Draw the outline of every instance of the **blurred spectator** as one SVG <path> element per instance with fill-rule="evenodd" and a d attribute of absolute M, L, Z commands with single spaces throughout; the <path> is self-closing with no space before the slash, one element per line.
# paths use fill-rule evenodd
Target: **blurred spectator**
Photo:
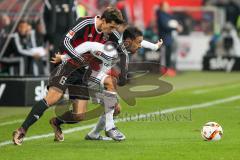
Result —
<path fill-rule="evenodd" d="M 217 47 L 217 51 L 216 49 L 217 55 L 224 56 L 236 56 L 240 57 L 240 52 L 239 54 L 240 48 L 240 41 L 238 37 L 237 32 L 233 25 L 229 22 L 230 23 L 226 23 L 226 24 L 223 28 L 221 34 L 221 36 L 218 42 Z"/>
<path fill-rule="evenodd" d="M 170 11 L 170 7 L 168 3 L 166 2 L 162 2 L 160 5 L 159 9 L 156 12 L 157 24 L 158 28 L 158 32 L 159 38 L 162 38 L 164 42 L 165 50 L 165 64 L 168 69 L 167 73 L 166 74 L 170 76 L 175 76 L 176 74 L 176 70 L 175 72 L 174 66 L 172 62 L 172 56 L 174 40 L 172 35 L 172 31 L 176 30 L 180 33 L 183 29 L 181 25 L 179 24 L 177 20 L 175 20 L 173 16 L 169 13 Z M 164 70 L 163 72 L 165 72 Z"/>
<path fill-rule="evenodd" d="M 3 45 L 7 37 L 7 36 L 11 29 L 11 21 L 9 16 L 5 14 L 3 14 L 2 16 L 1 14 L 0 21 L 0 29 L 1 27 L 0 34 L 0 47 L 1 49 Z"/>
<path fill-rule="evenodd" d="M 43 64 L 42 57 L 46 56 L 47 53 L 43 47 L 37 47 L 36 40 L 35 32 L 30 28 L 32 28 L 30 24 L 27 21 L 21 20 L 18 25 L 17 27 L 17 31 L 12 35 L 12 39 L 9 47 L 13 49 L 13 54 L 8 57 L 22 57 L 24 58 L 25 70 L 25 75 L 33 75 L 38 76 L 36 75 L 44 74 L 43 69 L 44 68 Z"/>
<path fill-rule="evenodd" d="M 207 55 L 210 56 L 235 56 L 240 57 L 240 52 L 239 54 L 240 46 L 240 41 L 236 30 L 230 22 L 228 23 L 226 23 L 222 30 L 220 34 L 213 35 L 213 36 L 209 44 L 209 48 L 207 52 Z"/>
<path fill-rule="evenodd" d="M 0 21 L 0 25 L 1 31 L 4 30 L 9 31 L 10 29 L 11 20 L 9 16 L 7 14 L 3 14 L 2 16 L 1 14 Z"/>
<path fill-rule="evenodd" d="M 0 30 L 1 28 L 0 33 L 0 51 L 1 51 L 5 43 L 10 32 L 12 26 L 10 17 L 8 15 L 4 14 L 3 13 L 0 17 Z M 9 68 L 7 64 L 2 61 L 1 61 L 0 68 L 0 72 L 3 73 L 7 73 L 9 72 Z M 11 50 L 10 46 L 5 52 L 6 53 L 10 51 L 11 51 Z M 1 59 L 2 60 L 2 57 L 0 57 Z"/>
<path fill-rule="evenodd" d="M 44 21 L 46 28 L 46 38 L 48 42 L 49 42 L 51 47 L 49 48 L 51 49 L 50 53 L 50 57 L 54 56 L 53 55 L 57 50 L 60 42 L 63 37 L 68 30 L 68 28 L 72 25 L 73 25 L 76 20 L 76 13 L 74 9 L 75 8 L 74 1 L 75 0 L 45 0 L 44 7 Z M 53 67 L 55 66 L 51 66 L 51 70 Z"/>

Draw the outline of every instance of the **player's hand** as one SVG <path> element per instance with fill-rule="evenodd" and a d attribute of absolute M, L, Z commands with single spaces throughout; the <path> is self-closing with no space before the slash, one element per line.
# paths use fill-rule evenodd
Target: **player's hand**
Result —
<path fill-rule="evenodd" d="M 62 55 L 58 52 L 59 53 L 55 53 L 55 57 L 52 57 L 52 60 L 50 62 L 54 64 L 57 64 L 61 62 L 62 61 L 61 56 Z"/>
<path fill-rule="evenodd" d="M 158 49 L 162 46 L 163 42 L 163 40 L 161 39 L 157 41 L 159 42 L 155 43 L 158 45 Z"/>
<path fill-rule="evenodd" d="M 118 103 L 115 107 L 113 116 L 116 116 L 120 114 L 121 110 L 121 105 L 119 104 Z"/>

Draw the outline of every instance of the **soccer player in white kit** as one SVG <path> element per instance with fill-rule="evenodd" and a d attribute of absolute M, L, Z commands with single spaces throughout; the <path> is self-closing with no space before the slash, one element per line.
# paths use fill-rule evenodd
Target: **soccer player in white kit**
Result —
<path fill-rule="evenodd" d="M 89 51 L 96 57 L 102 61 L 101 67 L 97 70 L 93 70 L 91 75 L 89 79 L 90 88 L 96 87 L 95 88 L 100 96 L 101 101 L 105 107 L 105 113 L 100 118 L 98 123 L 94 129 L 85 137 L 88 139 L 97 140 L 101 140 L 101 137 L 99 133 L 102 129 L 105 129 L 106 135 L 114 139 L 119 141 L 125 139 L 125 136 L 121 132 L 117 130 L 114 124 L 113 117 L 114 108 L 118 103 L 116 89 L 116 87 L 107 87 L 107 90 L 104 90 L 104 84 L 106 88 L 107 83 L 106 80 L 110 81 L 115 79 L 113 77 L 109 76 L 108 71 L 115 65 L 118 60 L 118 54 L 117 50 L 115 50 L 114 46 L 110 43 L 104 45 L 99 43 L 93 42 L 86 42 L 75 48 L 75 49 L 79 55 L 80 55 Z M 147 42 L 142 41 L 143 39 L 141 31 L 134 27 L 129 27 L 127 31 L 130 35 L 132 31 L 134 35 L 130 36 L 130 39 L 135 39 L 134 43 L 131 42 L 131 46 L 128 48 L 130 52 L 134 53 L 141 47 L 145 45 L 146 48 L 152 47 L 152 50 L 157 49 L 161 46 L 162 42 L 158 45 Z M 67 60 L 69 57 L 61 55 L 61 60 Z M 125 40 L 127 39 L 125 35 Z M 127 52 L 124 54 L 128 54 Z"/>

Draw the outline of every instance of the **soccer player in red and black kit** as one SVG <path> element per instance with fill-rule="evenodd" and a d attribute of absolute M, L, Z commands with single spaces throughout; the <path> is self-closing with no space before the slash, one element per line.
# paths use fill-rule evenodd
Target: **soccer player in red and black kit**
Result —
<path fill-rule="evenodd" d="M 89 80 L 92 81 L 93 79 L 95 84 L 100 78 L 104 85 L 105 90 L 111 90 L 116 91 L 116 82 L 120 85 L 124 85 L 126 81 L 126 75 L 128 60 L 128 52 L 131 52 L 131 54 L 134 54 L 140 46 L 148 48 L 154 50 L 158 49 L 162 45 L 162 41 L 160 41 L 156 44 L 151 43 L 144 40 L 142 42 L 142 34 L 140 30 L 135 27 L 127 27 L 123 35 L 122 35 L 115 31 L 109 36 L 109 40 L 110 44 L 115 42 L 118 52 L 118 58 L 120 58 L 120 62 L 113 66 L 110 75 L 108 71 L 108 76 L 104 78 L 104 75 L 102 78 L 101 74 L 96 77 L 93 75 L 94 77 L 90 76 Z M 85 105 L 87 98 L 84 98 L 81 92 L 79 90 L 74 93 L 70 92 L 70 99 L 73 100 L 73 109 L 66 112 L 62 115 L 58 115 L 58 117 L 55 117 L 50 120 L 50 123 L 54 130 L 55 136 L 54 141 L 64 141 L 64 136 L 61 129 L 61 124 L 73 124 L 85 119 L 85 114 L 87 105 Z M 110 111 L 102 115 L 96 127 L 86 137 L 86 139 L 97 140 L 110 140 L 106 137 L 102 137 L 99 133 L 105 127 L 105 132 L 107 136 L 117 141 L 125 140 L 125 137 L 115 126 L 112 120 L 114 120 L 109 118 L 112 117 Z M 84 84 L 81 78 L 81 72 L 77 72 L 79 75 L 73 74 L 68 79 L 78 79 L 78 83 L 71 83 L 75 89 L 78 88 Z M 60 58 L 67 55 L 62 55 L 56 54 L 56 57 L 53 57 L 53 63 L 59 63 L 64 59 Z M 119 114 L 120 108 L 119 102 L 115 107 L 115 115 Z M 97 50 L 97 43 L 96 46 L 89 50 Z M 88 94 L 83 92 L 85 97 L 89 97 Z M 94 61 L 90 64 L 97 64 L 97 61 Z M 78 52 L 80 50 L 76 48 L 82 47 L 79 46 L 75 48 Z M 88 87 L 85 87 L 85 92 L 88 91 Z M 109 61 L 105 62 L 103 59 L 102 63 L 109 63 Z M 121 25 L 123 29 L 127 26 Z M 112 102 L 115 98 L 110 98 Z M 105 123 L 105 119 L 108 119 L 107 123 Z M 93 72 L 97 71 L 96 67 Z M 103 95 L 101 91 L 98 93 Z M 105 98 L 101 98 L 103 102 Z M 89 70 L 94 69 L 90 67 Z M 107 113 L 108 118 L 105 117 Z M 109 109 L 113 111 L 111 107 Z M 110 104 L 105 103 L 104 105 Z M 70 87 L 67 88 L 70 90 Z M 126 43 L 127 45 L 125 49 Z M 71 96 L 72 94 L 75 96 Z M 76 96 L 80 94 L 80 96 Z M 76 105 L 76 101 L 78 105 Z M 107 107 L 105 106 L 105 110 Z M 107 50 L 104 51 L 108 52 Z M 111 88 L 114 87 L 115 89 Z"/>
<path fill-rule="evenodd" d="M 123 43 L 119 34 L 115 32 L 112 33 L 109 38 L 109 42 L 116 43 L 116 48 L 118 51 L 118 57 L 113 56 L 115 60 L 109 62 L 109 59 L 102 58 L 102 64 L 103 70 L 93 70 L 93 73 L 98 71 L 99 75 L 93 74 L 89 79 L 90 83 L 92 80 L 95 85 L 97 81 L 101 82 L 97 86 L 104 86 L 104 90 L 94 91 L 101 95 L 99 98 L 103 106 L 104 104 L 105 112 L 101 116 L 100 120 L 101 126 L 98 125 L 92 134 L 86 135 L 87 139 L 96 140 L 102 140 L 106 138 L 94 133 L 98 132 L 100 130 L 97 128 L 104 128 L 105 130 L 106 136 L 111 138 L 117 141 L 121 141 L 125 139 L 125 135 L 120 132 L 115 126 L 113 120 L 113 116 L 114 110 L 118 110 L 115 108 L 120 107 L 118 100 L 115 96 L 117 94 L 116 89 L 117 82 L 123 81 L 121 80 L 121 76 L 125 81 L 125 71 L 122 71 L 126 66 L 128 62 L 128 53 L 127 48 L 133 55 L 137 50 L 137 49 L 141 47 L 141 43 L 143 38 L 142 33 L 138 28 L 134 27 L 128 27 L 124 32 L 123 39 Z M 62 115 L 54 118 L 50 121 L 55 133 L 55 141 L 63 141 L 64 137 L 61 128 L 61 124 L 66 123 L 70 124 L 71 123 L 76 123 L 80 121 L 80 117 L 84 118 L 83 117 L 85 113 L 83 112 L 77 112 L 76 109 L 83 109 L 87 107 L 82 105 L 76 106 L 73 105 L 73 111 L 67 111 Z M 58 62 L 58 59 L 62 59 L 62 55 L 56 55 L 56 58 L 54 58 L 54 62 Z M 105 55 L 112 55 L 111 52 L 113 50 L 104 50 L 106 51 Z M 121 63 L 125 63 L 116 66 L 116 61 L 117 63 L 119 59 Z M 98 48 L 96 44 L 93 50 L 95 50 Z M 109 64 L 108 67 L 104 67 L 104 64 Z M 106 68 L 112 68 L 106 72 Z M 126 49 L 124 44 L 128 44 Z M 126 57 L 126 60 L 122 59 L 122 57 Z M 91 84 L 89 88 L 91 91 Z M 117 43 L 121 40 L 120 44 Z M 110 84 L 113 88 L 109 87 Z M 105 74 L 101 73 L 105 71 Z M 79 101 L 83 101 L 80 98 Z M 114 108 L 111 106 L 115 106 Z"/>
<path fill-rule="evenodd" d="M 21 145 L 28 129 L 32 125 L 42 116 L 46 109 L 50 107 L 60 100 L 68 86 L 64 84 L 73 71 L 74 72 L 77 69 L 82 67 L 88 64 L 85 64 L 87 57 L 79 57 L 74 49 L 75 47 L 84 42 L 89 41 L 93 41 L 101 43 L 106 43 L 108 38 L 108 34 L 110 33 L 120 25 L 124 22 L 121 12 L 115 8 L 109 7 L 108 6 L 101 16 L 81 18 L 77 21 L 76 25 L 74 25 L 66 35 L 63 40 L 62 47 L 60 47 L 60 52 L 66 54 L 72 58 L 72 59 L 57 66 L 50 76 L 49 81 L 49 89 L 46 97 L 41 100 L 32 107 L 32 109 L 23 123 L 20 128 L 13 132 L 13 142 L 17 145 Z"/>

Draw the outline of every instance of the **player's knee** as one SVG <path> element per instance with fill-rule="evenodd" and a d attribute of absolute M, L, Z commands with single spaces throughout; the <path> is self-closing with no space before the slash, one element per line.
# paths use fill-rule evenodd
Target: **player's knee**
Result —
<path fill-rule="evenodd" d="M 55 97 L 46 97 L 44 98 L 48 105 L 51 106 L 55 104 L 57 102 L 58 102 L 59 99 Z"/>
<path fill-rule="evenodd" d="M 60 98 L 62 97 L 63 93 L 62 91 L 59 91 L 51 87 L 48 92 L 45 98 L 44 98 L 48 105 L 50 106 L 54 104 L 59 101 Z"/>

